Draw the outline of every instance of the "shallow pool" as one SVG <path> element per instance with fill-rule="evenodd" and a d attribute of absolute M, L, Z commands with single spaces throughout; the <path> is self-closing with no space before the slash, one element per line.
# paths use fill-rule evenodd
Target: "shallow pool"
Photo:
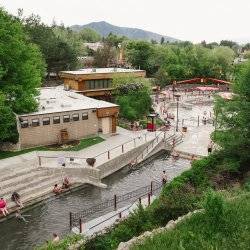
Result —
<path fill-rule="evenodd" d="M 108 185 L 107 189 L 102 189 L 91 186 L 84 187 L 84 188 L 53 200 L 47 201 L 38 206 L 33 208 L 24 214 L 30 215 L 28 223 L 18 221 L 14 218 L 6 221 L 0 224 L 0 250 L 26 250 L 33 249 L 35 246 L 43 244 L 46 240 L 51 239 L 52 233 L 54 232 L 58 233 L 60 237 L 69 232 L 69 213 L 70 211 L 74 212 L 79 211 L 98 203 L 104 200 L 112 198 L 114 194 L 120 195 L 144 186 L 149 185 L 152 180 L 160 181 L 162 172 L 164 169 L 171 179 L 178 175 L 190 167 L 189 161 L 181 159 L 177 161 L 175 161 L 163 155 L 143 165 L 139 168 L 131 170 L 125 168 L 102 181 Z"/>

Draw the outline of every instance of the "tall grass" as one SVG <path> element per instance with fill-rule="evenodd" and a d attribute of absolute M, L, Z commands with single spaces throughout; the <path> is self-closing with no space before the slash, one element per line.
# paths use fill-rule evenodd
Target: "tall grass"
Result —
<path fill-rule="evenodd" d="M 182 249 L 190 250 L 199 249 L 241 249 L 243 250 L 250 249 L 250 193 L 230 201 L 225 201 L 221 195 L 211 192 L 207 194 L 206 200 L 204 204 L 205 212 L 195 214 L 189 219 L 178 224 L 174 230 L 169 231 L 156 235 L 152 238 L 148 238 L 140 245 L 134 246 L 132 250 L 160 250 L 171 249 L 175 250 Z"/>

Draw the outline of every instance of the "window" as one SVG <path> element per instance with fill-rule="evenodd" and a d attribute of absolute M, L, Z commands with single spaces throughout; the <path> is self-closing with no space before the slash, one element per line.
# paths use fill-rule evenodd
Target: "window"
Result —
<path fill-rule="evenodd" d="M 32 119 L 32 126 L 35 127 L 39 126 L 40 125 L 39 120 L 40 119 Z"/>
<path fill-rule="evenodd" d="M 60 116 L 54 116 L 53 119 L 53 124 L 60 124 Z"/>
<path fill-rule="evenodd" d="M 44 118 L 43 119 L 43 125 L 50 125 L 50 118 L 48 117 Z"/>
<path fill-rule="evenodd" d="M 82 113 L 82 120 L 87 120 L 88 118 L 88 113 L 86 112 L 87 113 Z"/>
<path fill-rule="evenodd" d="M 63 121 L 64 123 L 69 122 L 70 122 L 70 116 L 68 115 L 64 115 L 63 117 Z"/>
<path fill-rule="evenodd" d="M 108 80 L 106 80 L 108 79 L 104 80 L 103 86 L 104 88 L 108 88 Z"/>
<path fill-rule="evenodd" d="M 73 121 L 79 121 L 79 114 L 73 114 L 72 117 Z"/>
<path fill-rule="evenodd" d="M 28 120 L 26 119 L 24 120 L 20 120 L 21 128 L 27 128 L 29 124 L 28 125 Z"/>

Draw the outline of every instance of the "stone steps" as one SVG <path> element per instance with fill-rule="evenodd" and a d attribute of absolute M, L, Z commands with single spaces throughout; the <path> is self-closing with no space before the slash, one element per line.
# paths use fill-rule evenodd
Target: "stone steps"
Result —
<path fill-rule="evenodd" d="M 19 184 L 20 183 L 27 183 L 33 180 L 34 178 L 42 176 L 48 175 L 48 171 L 40 170 L 30 170 L 22 173 L 16 174 L 10 176 L 6 176 L 3 180 L 0 180 L 0 192 L 3 188 L 5 189 L 9 187 L 14 185 L 14 186 Z"/>
<path fill-rule="evenodd" d="M 39 169 L 38 168 L 26 167 L 27 168 L 13 169 L 9 169 L 9 170 L 4 172 L 4 174 L 1 170 L 0 183 L 1 183 L 17 177 L 20 177 L 27 174 L 35 171 Z"/>
<path fill-rule="evenodd" d="M 59 178 L 61 178 L 61 176 L 60 174 L 52 175 L 48 175 L 48 173 L 44 172 L 37 173 L 35 172 L 36 173 L 31 173 L 27 176 L 23 176 L 22 178 L 19 177 L 11 179 L 7 185 L 8 186 L 2 186 L 1 190 L 0 191 L 0 196 L 5 196 L 10 197 L 13 192 L 14 191 L 18 192 L 20 195 L 23 190 L 27 190 L 27 188 L 37 187 L 36 186 L 40 183 Z"/>
<path fill-rule="evenodd" d="M 46 178 L 46 180 L 39 183 L 37 182 L 33 183 L 32 186 L 18 190 L 19 195 L 20 194 L 22 202 L 25 203 L 32 200 L 36 199 L 50 193 L 52 193 L 53 188 L 55 184 L 56 183 L 60 184 L 61 187 L 62 181 L 61 176 L 59 177 L 52 177 L 47 180 Z M 11 201 L 11 196 L 12 192 L 10 192 L 8 196 L 5 197 L 6 200 L 8 204 L 8 208 L 16 207 L 16 205 L 15 203 Z"/>

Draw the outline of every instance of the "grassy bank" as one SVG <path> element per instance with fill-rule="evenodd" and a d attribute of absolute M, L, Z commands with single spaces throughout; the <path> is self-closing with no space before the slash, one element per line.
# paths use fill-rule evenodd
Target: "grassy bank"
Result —
<path fill-rule="evenodd" d="M 223 198 L 221 194 L 217 193 L 210 193 L 207 196 L 204 204 L 205 212 L 195 214 L 189 219 L 181 223 L 179 223 L 175 229 L 155 235 L 152 239 L 150 238 L 132 248 L 134 250 L 145 250 L 184 249 L 188 250 L 199 249 L 249 249 L 250 243 L 250 194 L 249 192 L 245 194 L 229 200 Z"/>
<path fill-rule="evenodd" d="M 120 242 L 125 242 L 136 236 L 137 236 L 144 232 L 161 226 L 165 226 L 169 220 L 175 219 L 187 213 L 196 209 L 202 208 L 202 201 L 206 192 L 210 189 L 229 189 L 236 183 L 240 182 L 242 178 L 242 173 L 238 165 L 233 162 L 226 159 L 223 152 L 218 152 L 192 164 L 192 168 L 181 175 L 175 178 L 172 182 L 165 186 L 159 198 L 155 200 L 151 206 L 145 209 L 140 209 L 125 220 L 111 229 L 106 233 L 95 237 L 87 241 L 84 248 L 89 250 L 96 249 L 116 249 Z"/>
<path fill-rule="evenodd" d="M 78 151 L 91 146 L 99 143 L 103 141 L 104 141 L 104 139 L 100 137 L 96 136 L 98 137 L 94 137 L 83 139 L 76 143 L 71 145 L 71 144 L 64 146 L 59 146 L 55 145 L 51 146 L 45 146 L 30 148 L 18 151 L 0 151 L 0 159 L 2 159 L 20 155 L 31 152 L 36 151 Z"/>

